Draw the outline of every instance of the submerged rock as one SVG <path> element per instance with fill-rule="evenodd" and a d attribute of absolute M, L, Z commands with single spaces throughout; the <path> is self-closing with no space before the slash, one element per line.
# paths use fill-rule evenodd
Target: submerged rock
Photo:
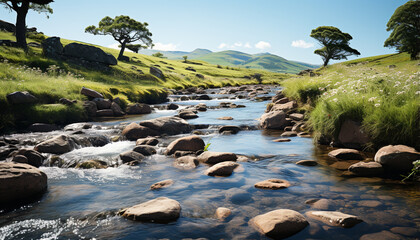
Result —
<path fill-rule="evenodd" d="M 200 150 L 204 150 L 205 144 L 201 137 L 194 135 L 190 136 L 184 137 L 177 139 L 169 144 L 165 153 L 165 154 L 170 155 L 174 154 L 177 151 L 190 151 L 195 152 Z"/>
<path fill-rule="evenodd" d="M 363 221 L 358 217 L 353 215 L 345 214 L 340 212 L 332 211 L 310 211 L 312 212 L 308 212 L 308 216 L 315 219 L 319 220 L 329 225 L 334 226 L 340 226 L 345 228 L 349 228 Z"/>
<path fill-rule="evenodd" d="M 58 135 L 60 136 L 53 137 L 53 138 L 40 143 L 33 148 L 38 152 L 45 153 L 61 154 L 66 153 L 72 151 L 75 147 L 75 143 L 73 139 L 66 135 Z"/>
<path fill-rule="evenodd" d="M 379 163 L 389 170 L 396 171 L 406 172 L 412 170 L 413 166 L 412 162 L 420 159 L 420 152 L 417 152 L 414 148 L 403 145 L 389 145 L 379 149 L 374 158 L 375 162 Z"/>
<path fill-rule="evenodd" d="M 316 166 L 318 164 L 317 161 L 313 160 L 301 160 L 295 163 L 298 165 L 309 166 Z"/>
<path fill-rule="evenodd" d="M 265 235 L 271 238 L 278 239 L 286 238 L 295 234 L 306 228 L 309 224 L 305 217 L 301 214 L 295 211 L 287 209 L 279 209 L 260 215 L 259 215 L 250 220 L 250 224 L 260 232 Z"/>
<path fill-rule="evenodd" d="M 164 197 L 160 197 L 134 206 L 122 211 L 122 216 L 129 219 L 137 221 L 165 222 L 173 221 L 179 218 L 181 210 L 181 206 L 177 201 Z"/>
<path fill-rule="evenodd" d="M 45 173 L 34 167 L 27 164 L 13 163 L 0 163 L 0 204 L 14 204 L 20 201 L 26 201 L 30 200 L 30 198 L 42 193 L 47 189 L 47 177 Z"/>
<path fill-rule="evenodd" d="M 238 163 L 230 161 L 224 161 L 226 162 L 221 162 L 214 165 L 205 171 L 205 174 L 209 176 L 229 176 L 233 173 L 234 169 L 238 167 L 239 165 Z"/>
<path fill-rule="evenodd" d="M 223 207 L 220 207 L 216 209 L 216 214 L 215 214 L 218 219 L 220 220 L 224 220 L 226 218 L 231 215 L 231 210 L 227 208 Z"/>
<path fill-rule="evenodd" d="M 254 187 L 262 189 L 269 189 L 274 190 L 286 188 L 290 187 L 291 184 L 288 181 L 280 179 L 269 179 L 256 183 L 254 186 Z"/>
<path fill-rule="evenodd" d="M 175 182 L 171 179 L 166 179 L 168 180 L 164 180 L 153 184 L 150 188 L 151 190 L 155 190 L 168 187 L 174 183 Z"/>
<path fill-rule="evenodd" d="M 184 156 L 177 158 L 174 162 L 174 166 L 181 169 L 192 169 L 196 168 L 199 164 L 199 162 L 197 158 L 192 156 Z"/>
<path fill-rule="evenodd" d="M 77 164 L 76 167 L 76 168 L 85 169 L 103 169 L 107 168 L 107 166 L 106 162 L 99 160 L 89 160 L 82 163 Z"/>

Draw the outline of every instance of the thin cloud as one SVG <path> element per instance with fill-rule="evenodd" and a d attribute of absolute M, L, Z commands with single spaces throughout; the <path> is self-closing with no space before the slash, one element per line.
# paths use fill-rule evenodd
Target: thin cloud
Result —
<path fill-rule="evenodd" d="M 155 43 L 153 49 L 157 50 L 166 51 L 173 51 L 177 50 L 177 45 L 176 45 L 172 43 L 165 44 L 161 43 L 157 42 L 159 43 Z"/>
<path fill-rule="evenodd" d="M 315 44 L 306 42 L 303 40 L 295 40 L 297 41 L 292 41 L 292 42 L 291 46 L 299 48 L 310 48 L 315 46 L 313 45 Z"/>
<path fill-rule="evenodd" d="M 261 41 L 256 44 L 255 45 L 256 48 L 262 50 L 269 48 L 271 48 L 271 44 L 269 42 Z"/>
<path fill-rule="evenodd" d="M 244 45 L 240 42 L 235 42 L 237 43 L 234 43 L 233 47 L 241 47 Z"/>
<path fill-rule="evenodd" d="M 247 48 L 252 48 L 252 47 L 248 41 L 247 43 L 245 43 L 244 47 Z"/>
<path fill-rule="evenodd" d="M 229 46 L 225 43 L 221 43 L 218 47 L 220 49 L 222 49 L 227 47 Z"/>

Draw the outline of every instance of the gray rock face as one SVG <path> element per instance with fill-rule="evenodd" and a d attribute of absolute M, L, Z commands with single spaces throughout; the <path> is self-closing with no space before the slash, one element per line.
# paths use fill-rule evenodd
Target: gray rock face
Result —
<path fill-rule="evenodd" d="M 134 103 L 136 104 L 131 104 L 127 106 L 126 111 L 127 114 L 148 114 L 152 112 L 152 110 L 150 106 L 146 104 Z"/>
<path fill-rule="evenodd" d="M 278 239 L 286 238 L 295 234 L 299 232 L 309 225 L 305 217 L 301 214 L 295 211 L 287 209 L 279 209 L 260 215 L 259 215 L 250 220 L 250 224 L 259 231 L 267 236 L 271 238 Z"/>
<path fill-rule="evenodd" d="M 374 158 L 375 162 L 379 163 L 388 169 L 395 171 L 399 171 L 403 172 L 410 171 L 413 167 L 412 162 L 420 159 L 420 152 L 417 152 L 414 148 L 403 145 L 388 145 L 379 149 Z"/>
<path fill-rule="evenodd" d="M 319 220 L 329 225 L 334 226 L 340 226 L 345 228 L 349 228 L 363 221 L 358 217 L 353 215 L 345 214 L 340 212 L 332 211 L 310 211 L 312 212 L 308 212 L 308 216 L 315 219 Z"/>
<path fill-rule="evenodd" d="M 214 152 L 206 151 L 204 152 L 198 156 L 198 160 L 201 162 L 208 164 L 215 164 L 226 161 L 235 161 L 238 159 L 237 158 L 236 154 L 232 153 L 220 152 Z"/>
<path fill-rule="evenodd" d="M 332 151 L 328 153 L 328 156 L 342 160 L 362 160 L 364 159 L 362 155 L 358 150 L 352 149 L 346 149 L 342 148 L 344 149 L 337 149 Z"/>
<path fill-rule="evenodd" d="M 133 122 L 133 123 L 130 124 L 126 126 L 122 132 L 122 135 L 126 137 L 128 140 L 135 141 L 140 138 L 143 138 L 151 136 L 156 136 L 160 134 L 156 131 L 147 127 L 141 126 L 138 124 Z"/>
<path fill-rule="evenodd" d="M 18 91 L 14 92 L 9 94 L 8 93 L 6 97 L 9 103 L 14 104 L 32 104 L 37 102 L 38 100 L 37 98 L 28 92 L 27 91 L 19 92 L 21 91 Z"/>
<path fill-rule="evenodd" d="M 65 153 L 72 151 L 75 147 L 75 142 L 69 137 L 65 135 L 60 135 L 45 141 L 36 145 L 34 149 L 39 152 L 44 153 L 62 154 Z"/>
<path fill-rule="evenodd" d="M 88 96 L 86 97 L 97 98 L 102 98 L 103 100 L 104 96 L 103 95 L 96 91 L 95 90 L 83 87 L 82 88 L 80 93 L 83 95 Z"/>
<path fill-rule="evenodd" d="M 150 74 L 151 74 L 157 77 L 157 78 L 164 79 L 164 76 L 162 72 L 159 68 L 155 67 L 150 67 Z"/>
<path fill-rule="evenodd" d="M 204 150 L 205 144 L 203 140 L 198 136 L 193 135 L 191 136 L 184 137 L 177 139 L 169 144 L 165 153 L 165 154 L 170 155 L 174 154 L 177 151 L 190 151 L 195 152 L 200 150 Z"/>
<path fill-rule="evenodd" d="M 110 54 L 105 53 L 102 49 L 93 46 L 76 43 L 70 43 L 64 47 L 63 52 L 64 55 L 77 58 L 81 58 L 88 61 L 101 63 L 107 65 L 117 65 L 117 59 L 113 56 Z"/>
<path fill-rule="evenodd" d="M 56 58 L 62 54 L 63 52 L 63 45 L 62 45 L 59 37 L 52 37 L 45 39 L 42 43 L 43 52 L 44 56 L 51 58 Z"/>
<path fill-rule="evenodd" d="M 133 151 L 126 151 L 128 152 L 121 153 L 119 156 L 123 163 L 125 163 L 135 161 L 142 161 L 140 160 L 144 159 L 144 155 L 143 155 L 140 153 Z"/>
<path fill-rule="evenodd" d="M 348 168 L 348 170 L 356 175 L 361 176 L 379 176 L 383 174 L 384 170 L 381 164 L 380 164 L 376 162 L 370 162 L 366 163 L 364 162 L 360 162 L 352 165 Z"/>
<path fill-rule="evenodd" d="M 162 117 L 154 119 L 143 121 L 139 125 L 144 126 L 159 132 L 159 133 L 163 134 L 174 135 L 191 131 L 191 127 L 188 122 L 180 118 L 176 117 Z"/>
<path fill-rule="evenodd" d="M 269 129 L 285 129 L 283 128 L 287 125 L 286 114 L 282 111 L 271 111 L 273 112 L 266 113 L 261 116 L 259 122 L 260 120 L 260 125 L 262 128 Z"/>
<path fill-rule="evenodd" d="M 34 167 L 27 164 L 11 163 L 0 163 L 0 196 L 2 196 L 0 199 L 1 204 L 15 203 L 18 201 L 24 201 L 36 195 L 43 193 L 47 188 L 47 177 L 45 173 Z"/>
<path fill-rule="evenodd" d="M 133 150 L 133 151 L 143 154 L 145 156 L 149 156 L 155 154 L 156 154 L 156 149 L 154 147 L 147 145 L 140 145 L 136 146 Z"/>
<path fill-rule="evenodd" d="M 205 171 L 205 174 L 209 176 L 221 176 L 225 177 L 229 176 L 233 173 L 234 169 L 238 167 L 239 165 L 238 163 L 230 161 L 225 161 L 216 164 L 209 168 Z"/>
<path fill-rule="evenodd" d="M 123 211 L 122 216 L 129 219 L 137 221 L 143 221 L 164 222 L 168 222 L 173 221 L 179 218 L 181 210 L 181 206 L 177 201 L 164 197 L 161 197 L 154 199 L 141 204 L 136 205 L 127 209 Z"/>

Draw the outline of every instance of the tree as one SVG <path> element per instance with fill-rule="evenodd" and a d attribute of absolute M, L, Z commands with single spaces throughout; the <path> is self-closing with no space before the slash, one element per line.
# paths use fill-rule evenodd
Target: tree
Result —
<path fill-rule="evenodd" d="M 0 4 L 2 4 L 8 9 L 17 13 L 16 22 L 16 33 L 15 31 L 16 41 L 18 46 L 23 48 L 23 49 L 27 50 L 26 33 L 26 16 L 29 10 L 30 9 L 42 13 L 42 12 L 47 13 L 53 14 L 53 11 L 48 4 L 54 1 L 52 0 L 0 0 Z"/>
<path fill-rule="evenodd" d="M 184 62 L 187 63 L 187 60 L 188 56 L 183 56 Z"/>
<path fill-rule="evenodd" d="M 160 58 L 167 58 L 165 57 L 164 56 L 161 52 L 158 52 L 153 54 L 152 55 L 152 56 Z"/>
<path fill-rule="evenodd" d="M 145 48 L 147 48 L 147 46 L 144 46 L 140 44 L 128 44 L 124 46 L 127 48 L 127 49 L 136 53 L 139 53 L 140 49 Z M 117 46 L 119 47 L 120 48 L 121 48 L 121 44 Z"/>
<path fill-rule="evenodd" d="M 327 66 L 330 60 L 336 60 L 347 59 L 347 56 L 354 55 L 361 55 L 357 50 L 350 47 L 349 42 L 352 38 L 351 34 L 341 32 L 338 28 L 330 26 L 321 26 L 312 30 L 310 36 L 314 38 L 319 41 L 319 42 L 323 47 L 314 51 L 314 53 L 321 56 L 324 62 L 324 67 Z"/>
<path fill-rule="evenodd" d="M 148 47 L 152 46 L 152 38 L 151 40 L 152 33 L 147 29 L 148 23 L 142 23 L 130 18 L 131 17 L 120 15 L 122 16 L 117 16 L 113 19 L 108 16 L 105 17 L 99 22 L 98 27 L 92 26 L 94 25 L 88 26 L 84 31 L 95 35 L 111 35 L 115 40 L 121 44 L 121 49 L 118 58 L 120 60 L 122 59 L 124 51 L 127 46 L 127 44 L 138 41 L 141 41 Z"/>
<path fill-rule="evenodd" d="M 398 51 L 403 52 L 408 52 L 412 60 L 417 59 L 420 51 L 420 0 L 411 0 L 396 9 L 396 10 L 390 19 L 387 24 L 387 31 L 392 31 L 388 39 L 384 42 L 384 47 L 395 47 Z"/>

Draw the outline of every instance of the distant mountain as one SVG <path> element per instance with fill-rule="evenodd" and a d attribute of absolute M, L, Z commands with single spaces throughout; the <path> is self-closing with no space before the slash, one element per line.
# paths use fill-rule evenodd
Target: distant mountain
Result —
<path fill-rule="evenodd" d="M 321 65 L 317 65 L 294 61 L 291 61 L 276 55 L 269 53 L 249 54 L 237 51 L 229 50 L 227 51 L 215 52 L 205 49 L 197 49 L 191 52 L 175 51 L 140 50 L 140 54 L 151 55 L 157 52 L 160 52 L 169 59 L 182 59 L 183 56 L 188 56 L 188 59 L 192 59 L 204 61 L 212 64 L 226 66 L 259 69 L 282 73 L 296 73 L 309 68 L 317 68 Z"/>

